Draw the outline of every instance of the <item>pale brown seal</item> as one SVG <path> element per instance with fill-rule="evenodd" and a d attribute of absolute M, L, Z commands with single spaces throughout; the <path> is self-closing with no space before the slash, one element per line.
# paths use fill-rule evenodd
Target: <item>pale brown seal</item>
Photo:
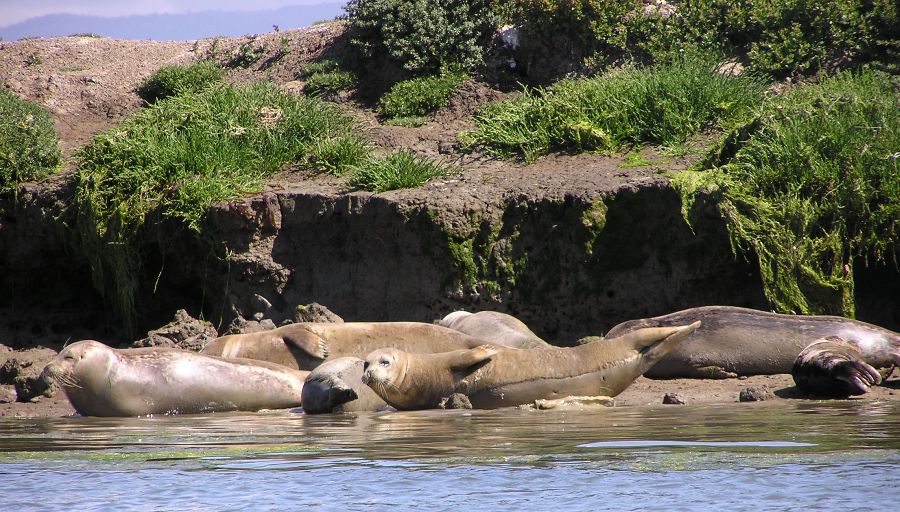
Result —
<path fill-rule="evenodd" d="M 377 348 L 397 348 L 408 351 L 425 353 L 442 352 L 479 346 L 486 342 L 455 330 L 437 325 L 417 322 L 349 322 L 345 323 L 304 323 L 290 324 L 273 330 L 248 334 L 230 335 L 217 338 L 204 347 L 201 353 L 229 358 L 238 357 L 268 361 L 303 370 L 312 370 L 327 358 L 346 357 L 362 358 Z"/>
<path fill-rule="evenodd" d="M 376 411 L 387 407 L 386 402 L 361 381 L 364 370 L 364 360 L 354 357 L 343 357 L 335 359 L 330 359 L 311 371 L 304 385 L 301 397 L 304 411 L 309 414 L 372 411 Z"/>
<path fill-rule="evenodd" d="M 644 327 L 680 325 L 700 320 L 703 326 L 679 346 L 646 372 L 646 376 L 656 378 L 721 378 L 742 375 L 757 375 L 789 373 L 798 354 L 811 343 L 826 336 L 837 336 L 857 342 L 863 359 L 873 367 L 887 367 L 900 363 L 900 334 L 867 323 L 834 316 L 803 316 L 779 314 L 729 306 L 708 306 L 689 309 L 658 317 L 624 322 L 612 328 L 606 336 L 613 337 Z"/>
<path fill-rule="evenodd" d="M 828 397 L 845 397 L 853 395 L 861 395 L 867 393 L 871 387 L 881 383 L 882 377 L 876 369 L 864 361 L 859 343 L 836 336 L 829 336 L 815 341 L 809 345 L 800 353 L 792 367 L 791 374 L 798 388 L 809 394 Z"/>
<path fill-rule="evenodd" d="M 44 376 L 59 383 L 77 413 L 86 416 L 139 416 L 155 414 L 196 413 L 224 411 L 257 411 L 263 409 L 280 409 L 300 406 L 303 383 L 309 373 L 265 362 L 238 359 L 228 360 L 173 348 L 114 349 L 95 341 L 88 340 L 71 344 L 44 368 Z"/>
<path fill-rule="evenodd" d="M 521 350 L 489 345 L 437 354 L 414 354 L 395 349 L 379 349 L 367 355 L 364 381 L 389 404 L 400 410 L 437 408 L 442 399 L 456 393 L 467 394 L 474 408 L 494 408 L 532 403 L 539 399 L 555 399 L 570 396 L 614 396 L 620 393 L 647 369 L 699 327 L 700 322 L 685 326 L 641 329 L 616 338 L 571 348 L 527 349 Z"/>
<path fill-rule="evenodd" d="M 473 313 L 462 311 L 457 311 L 447 315 L 436 323 L 493 344 L 515 348 L 548 348 L 552 346 L 540 338 L 521 321 L 510 315 L 493 311 L 484 311 Z"/>

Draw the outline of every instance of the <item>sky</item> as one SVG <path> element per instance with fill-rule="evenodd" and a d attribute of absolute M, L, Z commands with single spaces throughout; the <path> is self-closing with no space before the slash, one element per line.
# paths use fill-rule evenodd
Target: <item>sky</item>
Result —
<path fill-rule="evenodd" d="M 179 39 L 196 39 L 215 36 L 234 36 L 272 31 L 272 26 L 276 24 L 285 29 L 308 26 L 317 21 L 331 19 L 343 13 L 342 8 L 346 0 L 143 0 L 0 0 L 0 35 L 5 41 L 26 37 L 65 36 L 77 33 L 92 33 L 115 38 L 168 40 Z"/>
<path fill-rule="evenodd" d="M 206 11 L 249 11 L 272 10 L 287 6 L 312 5 L 327 3 L 343 3 L 337 0 L 194 0 L 185 1 L 165 0 L 0 0 L 0 27 L 12 25 L 39 16 L 51 14 L 70 14 L 115 17 L 151 14 L 173 14 Z"/>

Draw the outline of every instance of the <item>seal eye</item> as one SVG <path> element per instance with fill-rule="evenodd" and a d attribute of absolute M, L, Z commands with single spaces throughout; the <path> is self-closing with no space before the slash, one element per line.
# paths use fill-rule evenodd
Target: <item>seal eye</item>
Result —
<path fill-rule="evenodd" d="M 367 370 L 370 364 L 368 361 L 365 361 L 363 367 L 364 371 Z"/>
<path fill-rule="evenodd" d="M 382 358 L 380 361 L 380 365 L 384 367 L 390 366 L 390 361 L 386 358 Z"/>

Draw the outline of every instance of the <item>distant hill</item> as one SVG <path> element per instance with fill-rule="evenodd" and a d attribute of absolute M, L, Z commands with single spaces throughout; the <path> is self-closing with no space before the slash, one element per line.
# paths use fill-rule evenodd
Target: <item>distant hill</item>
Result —
<path fill-rule="evenodd" d="M 218 36 L 237 36 L 248 34 L 271 32 L 274 24 L 284 29 L 308 26 L 318 21 L 332 19 L 343 13 L 344 1 L 307 6 L 290 6 L 273 10 L 233 12 L 209 11 L 178 14 L 160 14 L 119 17 L 108 17 L 62 14 L 45 15 L 6 27 L 0 27 L 0 36 L 5 40 L 14 40 L 26 37 L 66 36 L 78 33 L 89 33 L 121 39 L 187 40 Z"/>

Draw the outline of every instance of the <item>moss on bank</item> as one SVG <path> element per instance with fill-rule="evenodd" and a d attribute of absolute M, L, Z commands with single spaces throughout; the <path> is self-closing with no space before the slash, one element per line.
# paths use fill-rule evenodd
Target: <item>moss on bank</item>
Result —
<path fill-rule="evenodd" d="M 264 179 L 291 162 L 303 162 L 321 141 L 349 136 L 354 125 L 352 119 L 334 106 L 312 99 L 290 97 L 265 83 L 242 87 L 216 86 L 195 94 L 184 94 L 167 98 L 136 114 L 118 127 L 100 135 L 78 152 L 77 197 L 77 247 L 90 263 L 95 284 L 130 325 L 141 271 L 141 245 L 146 232 L 144 224 L 152 213 L 163 219 L 174 219 L 198 233 L 208 208 L 214 203 L 234 199 L 260 190 Z M 329 154 L 318 151 L 317 158 L 327 160 Z"/>
<path fill-rule="evenodd" d="M 768 103 L 756 119 L 726 137 L 705 169 L 673 175 L 673 183 L 681 190 L 687 212 L 700 191 L 711 195 L 726 222 L 734 249 L 752 252 L 758 259 L 766 295 L 777 311 L 807 314 L 839 314 L 852 317 L 855 311 L 853 269 L 855 261 L 897 261 L 900 236 L 900 96 L 890 79 L 872 72 L 844 73 L 822 79 L 818 84 L 796 87 Z"/>

